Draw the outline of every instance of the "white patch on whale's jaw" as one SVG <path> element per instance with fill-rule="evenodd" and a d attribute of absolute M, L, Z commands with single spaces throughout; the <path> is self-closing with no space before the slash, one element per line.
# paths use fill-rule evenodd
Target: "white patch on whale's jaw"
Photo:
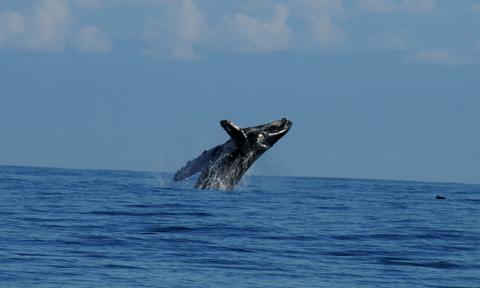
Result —
<path fill-rule="evenodd" d="M 270 146 L 264 143 L 265 142 L 265 138 L 266 138 L 264 134 L 263 133 L 259 133 L 256 138 L 256 141 L 255 145 L 264 149 L 268 149 Z"/>

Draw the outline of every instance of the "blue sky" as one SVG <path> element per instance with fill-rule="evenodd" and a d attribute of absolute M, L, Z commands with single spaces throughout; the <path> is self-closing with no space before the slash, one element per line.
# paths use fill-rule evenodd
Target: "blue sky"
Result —
<path fill-rule="evenodd" d="M 480 112 L 480 1 L 414 0 L 310 0 L 217 1 L 171 0 L 68 0 L 0 1 L 0 164 L 87 168 L 174 171 L 203 150 L 228 140 L 218 122 L 227 118 L 242 126 L 254 125 L 285 117 L 292 119 L 294 126 L 288 135 L 257 162 L 252 169 L 253 174 L 471 182 L 480 183 Z"/>

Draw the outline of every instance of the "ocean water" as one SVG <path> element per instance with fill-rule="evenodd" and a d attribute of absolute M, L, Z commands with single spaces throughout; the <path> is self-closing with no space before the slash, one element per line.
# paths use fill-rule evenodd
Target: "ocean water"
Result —
<path fill-rule="evenodd" d="M 284 177 L 247 177 L 236 191 L 194 190 L 192 181 L 182 184 L 170 183 L 171 174 L 114 171 L 77 170 L 0 166 L 0 287 L 480 287 L 480 185 L 364 180 Z M 446 196 L 446 200 L 434 200 L 437 193 Z"/>

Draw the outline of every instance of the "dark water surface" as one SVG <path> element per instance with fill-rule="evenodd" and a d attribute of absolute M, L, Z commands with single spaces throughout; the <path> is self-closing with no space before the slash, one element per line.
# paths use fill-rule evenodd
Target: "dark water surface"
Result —
<path fill-rule="evenodd" d="M 411 182 L 283 177 L 248 177 L 236 192 L 195 190 L 190 188 L 194 184 L 173 185 L 167 180 L 171 175 L 138 172 L 75 170 L 0 166 L 0 287 L 480 287 L 480 185 L 444 184 Z M 447 200 L 434 200 L 436 194 L 446 195 Z"/>

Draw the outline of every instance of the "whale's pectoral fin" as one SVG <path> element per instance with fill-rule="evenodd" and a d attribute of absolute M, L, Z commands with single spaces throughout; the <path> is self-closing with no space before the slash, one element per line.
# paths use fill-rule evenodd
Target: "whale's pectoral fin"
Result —
<path fill-rule="evenodd" d="M 240 149 L 242 152 L 248 142 L 247 136 L 244 130 L 241 128 L 237 126 L 232 122 L 228 120 L 222 120 L 220 123 L 221 125 L 224 129 L 234 141 Z"/>
<path fill-rule="evenodd" d="M 192 160 L 187 162 L 185 166 L 178 170 L 174 176 L 174 181 L 180 181 L 186 179 L 191 176 L 197 173 L 202 172 L 209 166 L 209 164 L 217 158 L 219 153 L 218 152 L 221 148 L 219 145 L 209 150 L 205 151 L 200 155 L 196 158 Z"/>

